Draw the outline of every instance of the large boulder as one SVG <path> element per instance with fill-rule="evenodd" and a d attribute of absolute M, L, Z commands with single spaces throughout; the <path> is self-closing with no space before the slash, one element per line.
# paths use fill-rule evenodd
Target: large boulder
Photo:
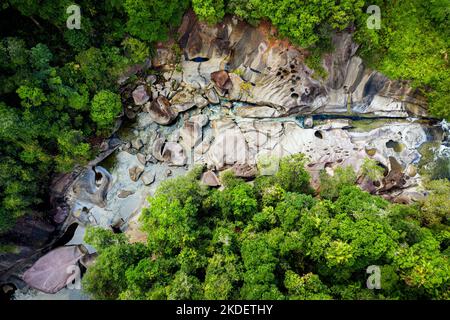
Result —
<path fill-rule="evenodd" d="M 183 81 L 202 88 L 208 88 L 211 81 L 220 95 L 230 100 L 237 100 L 254 104 L 276 107 L 283 115 L 301 114 L 346 113 L 350 110 L 356 113 L 393 117 L 414 115 L 427 116 L 427 102 L 420 90 L 410 88 L 410 83 L 403 81 L 391 81 L 384 76 L 367 68 L 360 57 L 356 56 L 358 45 L 353 41 L 351 32 L 339 32 L 332 36 L 334 51 L 324 55 L 321 63 L 327 72 L 327 76 L 323 78 L 305 64 L 305 57 L 311 53 L 297 48 L 287 41 L 273 38 L 270 24 L 262 25 L 256 28 L 230 17 L 225 17 L 220 24 L 204 24 L 192 12 L 185 15 L 179 31 L 179 43 L 185 55 L 183 63 Z M 210 103 L 217 103 L 216 97 L 210 99 L 207 93 Z M 230 74 L 225 70 L 233 70 Z"/>
<path fill-rule="evenodd" d="M 184 147 L 188 150 L 192 148 L 198 144 L 201 141 L 202 137 L 202 128 L 198 122 L 189 121 L 185 121 L 183 126 L 180 130 L 180 136 L 182 140 L 181 142 Z"/>
<path fill-rule="evenodd" d="M 144 172 L 144 168 L 143 168 L 140 166 L 134 166 L 129 169 L 129 175 L 131 180 L 135 182 L 138 181 L 138 180 L 143 172 Z"/>
<path fill-rule="evenodd" d="M 159 161 L 164 161 L 164 159 L 162 155 L 162 152 L 166 139 L 161 137 L 156 139 L 155 140 L 152 147 L 152 154 L 155 159 Z"/>
<path fill-rule="evenodd" d="M 178 112 L 172 108 L 170 102 L 166 97 L 162 96 L 158 96 L 157 98 L 150 103 L 146 103 L 145 109 L 150 115 L 151 118 L 157 123 L 163 125 L 168 125 L 172 123 L 178 116 Z"/>
<path fill-rule="evenodd" d="M 131 141 L 131 147 L 132 147 L 137 150 L 140 150 L 144 145 L 141 139 L 140 138 L 136 138 Z"/>
<path fill-rule="evenodd" d="M 118 198 L 122 199 L 126 198 L 131 195 L 135 193 L 134 191 L 126 190 L 120 190 L 118 194 Z"/>
<path fill-rule="evenodd" d="M 194 98 L 194 102 L 197 107 L 202 108 L 206 107 L 208 104 L 209 103 L 207 99 L 200 95 L 196 95 Z"/>
<path fill-rule="evenodd" d="M 174 95 L 170 101 L 172 105 L 172 106 L 178 113 L 183 112 L 188 110 L 194 107 L 195 105 L 194 99 L 194 95 L 190 92 L 186 90 L 183 90 L 178 92 Z"/>
<path fill-rule="evenodd" d="M 132 92 L 132 96 L 135 104 L 138 105 L 144 105 L 150 99 L 149 95 L 148 95 L 144 85 L 140 85 Z"/>
<path fill-rule="evenodd" d="M 147 161 L 146 158 L 146 156 L 145 155 L 141 153 L 137 153 L 137 156 L 136 154 L 137 159 L 141 164 L 145 166 Z"/>
<path fill-rule="evenodd" d="M 232 88 L 232 83 L 228 74 L 229 73 L 223 70 L 219 70 L 221 71 L 216 71 L 211 73 L 211 79 L 215 85 L 218 90 L 222 92 L 220 93 L 224 93 L 226 92 Z"/>
<path fill-rule="evenodd" d="M 201 182 L 206 185 L 208 186 L 215 187 L 220 186 L 220 182 L 216 174 L 212 171 L 207 171 L 202 174 Z"/>
<path fill-rule="evenodd" d="M 257 175 L 257 170 L 255 166 L 244 163 L 245 164 L 235 163 L 231 168 L 231 169 L 235 176 L 248 179 L 253 178 Z"/>
<path fill-rule="evenodd" d="M 191 122 L 199 123 L 197 124 L 201 127 L 203 127 L 208 123 L 209 119 L 207 115 L 203 114 L 197 114 L 199 115 L 192 116 L 190 119 Z"/>
<path fill-rule="evenodd" d="M 141 179 L 144 184 L 144 185 L 148 185 L 152 184 L 155 180 L 155 172 L 153 171 L 147 171 L 142 174 Z"/>
<path fill-rule="evenodd" d="M 53 294 L 65 287 L 76 274 L 77 269 L 79 273 L 78 262 L 88 251 L 80 246 L 66 246 L 64 247 L 60 247 L 51 251 L 36 261 L 33 266 L 24 273 L 23 279 L 30 287 L 46 293 Z"/>
<path fill-rule="evenodd" d="M 167 142 L 164 146 L 164 148 L 162 154 L 163 159 L 171 165 L 178 166 L 182 166 L 186 164 L 187 160 L 183 147 L 179 144 L 174 142 Z"/>
<path fill-rule="evenodd" d="M 206 91 L 206 98 L 208 99 L 209 103 L 214 104 L 219 104 L 220 102 L 219 96 L 214 88 L 211 88 Z"/>

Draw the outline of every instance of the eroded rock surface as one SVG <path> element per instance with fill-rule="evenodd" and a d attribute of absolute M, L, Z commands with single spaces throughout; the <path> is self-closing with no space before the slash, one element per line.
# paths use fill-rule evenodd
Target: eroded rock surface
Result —
<path fill-rule="evenodd" d="M 183 80 L 188 84 L 201 88 L 205 88 L 212 83 L 220 94 L 233 100 L 243 101 L 263 106 L 271 106 L 281 110 L 280 115 L 297 114 L 347 113 L 349 109 L 354 113 L 389 117 L 426 116 L 426 101 L 418 91 L 410 88 L 408 82 L 392 81 L 379 73 L 368 69 L 360 58 L 355 55 L 358 47 L 353 41 L 350 33 L 343 32 L 335 35 L 332 40 L 336 51 L 324 57 L 323 65 L 328 74 L 326 79 L 316 78 L 313 71 L 304 64 L 304 51 L 298 49 L 287 42 L 270 38 L 270 30 L 263 26 L 256 28 L 242 22 L 236 22 L 230 17 L 226 17 L 223 22 L 216 25 L 210 25 L 198 21 L 192 12 L 185 16 L 179 32 L 181 36 L 179 40 L 185 54 L 182 64 L 184 69 Z M 205 58 L 203 62 L 195 62 L 197 57 Z"/>

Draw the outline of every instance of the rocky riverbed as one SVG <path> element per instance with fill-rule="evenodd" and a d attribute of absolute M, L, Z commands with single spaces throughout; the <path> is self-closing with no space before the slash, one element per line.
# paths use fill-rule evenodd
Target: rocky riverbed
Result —
<path fill-rule="evenodd" d="M 384 178 L 374 183 L 359 179 L 360 186 L 370 192 L 380 194 L 392 201 L 406 203 L 417 201 L 426 195 L 418 169 L 421 146 L 431 142 L 440 145 L 440 153 L 448 157 L 448 125 L 429 118 L 425 99 L 406 82 L 392 81 L 375 71 L 368 69 L 356 54 L 357 48 L 349 33 L 336 34 L 332 40 L 336 51 L 324 57 L 323 66 L 328 75 L 326 79 L 320 78 L 303 63 L 308 53 L 274 37 L 272 28 L 264 24 L 256 28 L 229 17 L 215 27 L 200 23 L 192 13 L 187 13 L 180 28 L 178 42 L 181 54 L 174 50 L 175 41 L 159 45 L 152 61 L 152 70 L 130 85 L 126 78 L 120 80 L 130 88 L 124 115 L 126 125 L 105 143 L 105 159 L 93 163 L 79 172 L 63 192 L 64 204 L 61 215 L 62 230 L 73 229 L 63 246 L 82 248 L 77 260 L 87 267 L 86 257 L 95 258 L 95 250 L 82 241 L 86 226 L 99 226 L 127 233 L 132 241 L 145 241 L 145 234 L 139 231 L 138 215 L 161 181 L 186 173 L 194 164 L 207 167 L 201 182 L 211 186 L 220 186 L 219 172 L 230 168 L 238 176 L 250 180 L 257 174 L 270 175 L 275 173 L 280 157 L 302 152 L 309 158 L 307 170 L 311 173 L 313 186 L 318 187 L 318 175 L 321 170 L 332 172 L 338 166 L 352 166 L 357 172 L 366 158 L 373 158 L 385 171 Z M 61 287 L 43 288 L 45 280 L 28 274 L 28 285 L 52 293 Z M 47 258 L 47 270 L 50 275 L 59 257 Z M 17 298 L 44 298 L 49 296 L 18 294 Z M 71 294 L 64 288 L 60 293 L 63 297 L 84 297 Z M 69 278 L 68 274 L 59 278 L 61 284 Z"/>

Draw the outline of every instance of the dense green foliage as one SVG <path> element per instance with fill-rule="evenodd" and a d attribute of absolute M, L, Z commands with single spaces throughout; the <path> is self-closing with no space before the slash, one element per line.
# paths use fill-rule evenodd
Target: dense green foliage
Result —
<path fill-rule="evenodd" d="M 266 20 L 270 21 L 277 29 L 280 36 L 288 38 L 296 44 L 306 48 L 315 47 L 323 45 L 330 36 L 332 30 L 343 30 L 362 17 L 367 2 L 363 0 L 328 0 L 324 1 L 308 0 L 301 1 L 295 0 L 218 0 L 214 1 L 208 0 L 192 0 L 192 6 L 194 11 L 201 19 L 210 23 L 218 22 L 223 18 L 226 13 L 232 14 L 252 24 L 257 24 L 261 21 Z"/>
<path fill-rule="evenodd" d="M 179 23 L 189 1 L 180 2 L 175 0 L 107 1 L 82 0 L 77 2 L 81 9 L 81 29 L 70 30 L 66 26 L 66 20 L 70 15 L 65 11 L 73 2 L 68 0 L 31 0 L 27 1 L 9 0 L 0 4 L 0 233 L 10 229 L 18 218 L 28 213 L 47 210 L 47 193 L 51 177 L 56 172 L 69 171 L 76 165 L 83 165 L 96 151 L 91 142 L 98 136 L 108 136 L 122 110 L 122 106 L 116 81 L 129 65 L 143 62 L 149 55 L 152 42 L 166 39 L 172 25 Z"/>
<path fill-rule="evenodd" d="M 121 103 L 120 96 L 110 91 L 106 90 L 101 90 L 92 98 L 91 117 L 92 119 L 97 125 L 100 129 L 104 129 L 109 128 L 114 124 L 115 120 L 120 113 L 122 109 Z"/>
<path fill-rule="evenodd" d="M 153 197 L 149 198 L 150 206 L 142 212 L 141 221 L 149 239 L 146 244 L 126 244 L 125 237 L 100 229 L 90 229 L 85 239 L 99 249 L 99 258 L 83 278 L 84 288 L 97 299 L 450 299 L 450 275 L 449 252 L 450 237 L 449 186 L 448 182 L 434 182 L 432 195 L 421 204 L 409 206 L 390 203 L 380 197 L 371 195 L 354 186 L 355 174 L 349 169 L 343 169 L 332 177 L 322 175 L 322 185 L 329 184 L 331 188 L 322 190 L 322 197 L 313 197 L 304 182 L 310 179 L 303 167 L 303 157 L 296 155 L 284 159 L 278 174 L 272 177 L 258 177 L 252 184 L 236 178 L 228 172 L 221 176 L 225 189 L 209 189 L 198 181 L 202 168 L 197 168 L 186 176 L 170 179 L 163 182 Z M 366 268 L 375 264 L 381 268 L 381 289 L 366 289 Z"/>
<path fill-rule="evenodd" d="M 123 5 L 128 16 L 127 27 L 127 31 L 132 35 L 144 41 L 159 41 L 167 39 L 168 32 L 171 26 L 179 24 L 181 21 L 182 16 L 189 4 L 189 0 L 125 0 Z"/>
<path fill-rule="evenodd" d="M 418 0 L 396 1 L 385 1 L 379 0 L 370 2 L 370 4 L 378 4 L 381 8 L 382 17 L 380 30 L 370 30 L 366 28 L 366 15 L 360 17 L 356 34 L 356 40 L 363 44 L 359 52 L 371 66 L 388 76 L 395 79 L 412 80 L 412 85 L 422 90 L 429 99 L 431 112 L 435 117 L 450 119 L 450 78 L 448 52 L 450 44 L 449 18 L 450 14 L 450 3 L 446 0 L 438 0 L 424 1 Z"/>

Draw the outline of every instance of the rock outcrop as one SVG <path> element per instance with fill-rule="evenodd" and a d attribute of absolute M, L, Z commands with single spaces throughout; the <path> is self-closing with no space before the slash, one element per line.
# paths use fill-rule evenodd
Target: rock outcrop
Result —
<path fill-rule="evenodd" d="M 167 142 L 164 146 L 164 148 L 162 154 L 163 159 L 170 164 L 176 166 L 183 166 L 186 164 L 187 160 L 184 149 L 183 148 L 180 144 L 172 142 Z"/>
<path fill-rule="evenodd" d="M 109 185 L 112 178 L 108 171 L 100 166 L 98 166 L 91 169 L 86 170 L 84 174 L 80 175 L 73 185 L 73 196 L 78 199 L 84 201 L 89 202 L 100 207 L 105 207 L 105 200 Z"/>
<path fill-rule="evenodd" d="M 297 114 L 320 114 L 327 113 L 344 114 L 350 111 L 357 114 L 392 117 L 423 116 L 427 114 L 425 98 L 417 91 L 408 86 L 408 82 L 392 81 L 379 73 L 368 69 L 360 58 L 355 55 L 358 47 L 353 41 L 350 33 L 344 32 L 336 34 L 333 38 L 334 52 L 325 56 L 322 63 L 329 76 L 322 80 L 309 68 L 305 65 L 305 51 L 298 49 L 285 41 L 270 39 L 271 30 L 263 25 L 256 28 L 227 16 L 221 23 L 214 25 L 199 22 L 192 12 L 185 15 L 179 31 L 180 37 L 179 41 L 184 53 L 182 64 L 184 70 L 183 81 L 195 87 L 205 88 L 212 83 L 220 94 L 232 100 L 243 101 L 262 106 L 270 106 L 281 110 L 279 116 Z"/>
<path fill-rule="evenodd" d="M 175 120 L 178 115 L 178 112 L 172 108 L 170 102 L 165 96 L 159 96 L 149 104 L 146 104 L 146 110 L 150 115 L 153 120 L 157 123 L 163 125 L 167 125 L 171 123 Z"/>
<path fill-rule="evenodd" d="M 217 176 L 213 171 L 207 171 L 202 174 L 201 182 L 206 185 L 208 186 L 215 187 L 220 186 L 220 181 Z"/>
<path fill-rule="evenodd" d="M 57 292 L 74 280 L 76 276 L 80 277 L 79 269 L 77 265 L 78 261 L 86 254 L 86 249 L 79 246 L 65 246 L 53 250 L 39 259 L 33 266 L 24 273 L 23 280 L 31 287 L 43 292 L 52 294 Z"/>

